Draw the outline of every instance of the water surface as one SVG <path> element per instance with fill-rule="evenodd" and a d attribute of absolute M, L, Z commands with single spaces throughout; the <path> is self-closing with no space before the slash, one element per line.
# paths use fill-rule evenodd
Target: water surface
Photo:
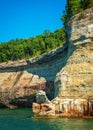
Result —
<path fill-rule="evenodd" d="M 72 118 L 65 118 L 49 119 L 37 119 L 33 118 L 33 114 L 31 110 L 32 109 L 12 109 L 14 110 L 6 109 L 0 109 L 0 130 L 93 130 L 93 119 L 88 119 Z"/>

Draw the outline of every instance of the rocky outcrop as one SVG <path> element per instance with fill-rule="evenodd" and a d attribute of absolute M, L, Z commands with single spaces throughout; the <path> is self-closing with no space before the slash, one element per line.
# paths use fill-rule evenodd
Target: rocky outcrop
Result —
<path fill-rule="evenodd" d="M 17 106 L 26 104 L 26 107 L 31 105 L 36 99 L 35 100 L 36 91 L 40 90 L 44 90 L 49 99 L 53 99 L 50 103 L 42 102 L 40 100 L 46 101 L 42 94 L 41 99 L 37 98 L 40 102 L 36 103 L 33 104 L 34 112 L 34 113 L 38 113 L 35 115 L 44 116 L 50 115 L 59 116 L 93 116 L 93 8 L 91 8 L 75 16 L 67 23 L 66 27 L 68 39 L 67 38 L 67 42 L 63 47 L 53 51 L 47 54 L 43 54 L 43 55 L 37 58 L 27 60 L 4 63 L 0 64 L 0 97 L 1 101 L 5 104 L 10 103 L 11 105 L 15 105 Z"/>
<path fill-rule="evenodd" d="M 67 97 L 78 98 L 78 97 L 83 98 L 92 98 L 93 96 L 93 55 L 92 57 L 93 53 L 93 44 L 92 42 L 90 43 L 85 43 L 81 45 L 76 46 L 75 50 L 71 56 L 69 58 L 65 67 L 63 67 L 61 71 L 57 74 L 55 82 L 55 86 L 58 91 L 58 93 L 57 91 L 59 97 L 65 97 L 63 98 Z"/>
<path fill-rule="evenodd" d="M 38 116 L 43 117 L 50 117 L 51 115 L 51 117 L 54 116 L 55 116 L 55 105 L 50 101 L 49 100 L 47 97 L 45 92 L 43 91 L 39 91 L 36 96 L 36 103 L 33 103 L 33 106 L 32 106 L 34 114 L 34 117 L 40 117 Z"/>
<path fill-rule="evenodd" d="M 51 103 L 47 97 L 45 92 L 41 90 L 37 92 L 39 93 L 36 94 L 36 102 L 39 103 Z"/>
<path fill-rule="evenodd" d="M 1 63 L 0 66 L 0 99 L 1 103 L 6 104 L 9 108 L 9 103 L 16 106 L 21 107 L 31 107 L 32 102 L 36 101 L 35 100 L 35 92 L 39 90 L 44 90 L 49 98 L 49 99 L 53 99 L 55 94 L 54 83 L 54 81 L 56 77 L 56 75 L 64 65 L 65 57 L 66 59 L 67 49 L 67 43 L 64 47 L 60 48 L 57 49 L 49 53 L 44 54 L 40 56 L 37 58 L 27 60 L 17 61 L 5 63 Z"/>
<path fill-rule="evenodd" d="M 91 99 L 87 99 L 77 98 L 79 99 L 75 98 L 77 99 L 73 98 L 63 98 L 57 97 L 51 101 L 50 102 L 46 95 L 44 91 L 42 91 L 37 94 L 38 95 L 36 99 L 36 103 L 33 103 L 33 104 L 32 108 L 34 113 L 34 117 L 38 118 L 39 117 L 46 118 L 61 117 L 67 116 L 68 117 L 93 117 L 93 99 L 89 98 Z"/>
<path fill-rule="evenodd" d="M 59 117 L 67 116 L 68 117 L 93 117 L 93 98 L 91 99 L 92 98 L 88 99 L 83 98 L 85 99 L 79 97 L 77 98 L 62 98 L 58 97 L 54 99 L 53 98 L 52 102 L 55 106 L 55 115 Z"/>
<path fill-rule="evenodd" d="M 93 7 L 91 8 L 86 10 L 74 16 L 67 22 L 66 27 L 67 34 L 69 43 L 71 43 L 76 44 L 74 45 L 81 44 L 87 42 L 91 42 L 93 38 Z"/>
<path fill-rule="evenodd" d="M 59 111 L 63 114 L 61 115 L 70 116 L 68 115 L 73 116 L 93 116 L 93 8 L 91 8 L 73 17 L 69 23 L 67 23 L 67 30 L 69 46 L 68 49 L 68 57 L 65 65 L 56 76 L 55 83 L 56 94 L 57 98 L 54 99 L 54 104 L 56 104 L 57 109 L 55 109 Z M 82 17 L 80 16 L 83 15 Z"/>
<path fill-rule="evenodd" d="M 64 65 L 56 75 L 55 82 L 55 98 L 51 101 L 53 105 L 54 103 L 55 109 L 55 116 L 66 116 L 83 117 L 87 116 L 88 117 L 92 116 L 93 118 L 93 8 L 91 8 L 75 16 L 67 23 L 66 27 L 68 39 L 68 49 L 66 57 L 64 61 L 65 67 Z"/>
<path fill-rule="evenodd" d="M 69 24 L 67 30 L 68 35 L 69 43 L 68 54 L 69 58 L 66 62 L 65 68 L 64 66 L 57 75 L 56 78 L 55 83 L 56 85 L 54 86 L 58 88 L 56 89 L 59 90 L 58 95 L 62 97 L 78 97 L 85 98 L 89 97 L 93 97 L 93 76 L 93 19 L 90 18 L 93 16 L 93 8 L 91 8 L 82 13 L 84 16 L 84 18 L 79 19 L 79 18 L 81 14 L 79 14 L 72 18 L 70 22 L 71 23 L 71 27 Z M 69 29 L 70 27 L 71 32 L 68 31 Z M 72 36 L 69 36 L 69 32 L 70 34 Z M 83 36 L 83 37 L 81 40 L 80 38 Z M 65 91 L 67 90 L 68 92 Z"/>

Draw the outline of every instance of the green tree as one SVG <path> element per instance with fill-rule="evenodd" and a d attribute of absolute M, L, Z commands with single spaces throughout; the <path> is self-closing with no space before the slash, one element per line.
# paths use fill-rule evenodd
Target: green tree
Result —
<path fill-rule="evenodd" d="M 63 20 L 65 26 L 66 21 L 67 23 L 71 17 L 76 14 L 84 10 L 93 6 L 93 0 L 67 0 L 65 12 L 64 10 L 63 15 L 61 19 L 62 20 Z"/>
<path fill-rule="evenodd" d="M 93 6 L 93 0 L 80 0 L 80 2 L 81 8 L 85 9 L 89 8 Z"/>
<path fill-rule="evenodd" d="M 26 39 L 20 39 L 12 40 L 8 42 L 0 44 L 0 62 L 3 62 L 11 60 L 13 61 L 15 60 L 26 59 L 38 56 L 39 55 L 47 52 L 58 47 L 62 46 L 65 41 L 65 32 L 63 28 L 62 29 L 58 29 L 53 32 L 48 31 L 50 30 L 45 30 L 44 33 L 38 36 Z"/>

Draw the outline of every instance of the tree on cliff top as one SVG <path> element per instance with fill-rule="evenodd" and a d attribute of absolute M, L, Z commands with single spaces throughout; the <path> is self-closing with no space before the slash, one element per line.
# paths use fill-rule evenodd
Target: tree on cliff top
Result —
<path fill-rule="evenodd" d="M 64 12 L 64 16 L 63 14 L 62 19 L 65 25 L 65 21 L 66 23 L 71 17 L 80 12 L 84 10 L 93 6 L 93 0 L 67 0 L 66 8 Z"/>
<path fill-rule="evenodd" d="M 66 12 L 69 18 L 70 17 L 74 15 L 82 10 L 80 5 L 80 1 L 78 0 L 67 0 L 66 11 Z"/>
<path fill-rule="evenodd" d="M 8 41 L 10 42 L 0 44 L 0 62 L 6 62 L 10 60 L 15 61 L 15 60 L 26 59 L 30 58 L 35 57 L 44 53 L 51 51 L 51 50 L 61 46 L 65 43 L 66 39 L 65 32 L 64 28 L 60 28 L 62 29 L 58 29 L 53 32 L 48 31 L 50 30 L 45 30 L 44 33 L 38 36 L 26 39 L 19 39 Z"/>
<path fill-rule="evenodd" d="M 93 6 L 93 0 L 80 0 L 80 2 L 81 8 L 85 9 L 89 8 Z"/>

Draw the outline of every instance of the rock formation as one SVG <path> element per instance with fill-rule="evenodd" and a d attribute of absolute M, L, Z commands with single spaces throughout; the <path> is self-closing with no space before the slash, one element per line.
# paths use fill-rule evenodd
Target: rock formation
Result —
<path fill-rule="evenodd" d="M 68 47 L 67 56 L 65 60 L 64 59 L 65 65 L 57 74 L 55 80 L 55 98 L 51 101 L 55 106 L 55 115 L 58 116 L 93 116 L 93 8 L 91 8 L 82 13 L 84 17 L 80 17 L 81 15 L 81 13 L 75 16 L 68 22 L 66 26 L 68 39 Z"/>
<path fill-rule="evenodd" d="M 49 99 L 53 99 L 55 94 L 54 81 L 56 77 L 56 75 L 64 65 L 65 58 L 67 53 L 67 45 L 66 45 L 63 47 L 58 49 L 51 52 L 47 54 L 44 54 L 38 57 L 38 58 L 26 60 L 10 62 L 8 63 L 1 63 L 0 66 L 0 98 L 1 104 L 4 104 L 9 107 L 10 106 L 6 104 L 8 103 L 20 107 L 31 107 L 32 102 L 35 101 L 35 91 L 42 90 L 44 90 L 46 93 Z"/>
<path fill-rule="evenodd" d="M 47 97 L 45 92 L 41 90 L 37 92 L 39 93 L 36 94 L 36 102 L 39 103 L 51 103 Z"/>
<path fill-rule="evenodd" d="M 47 97 L 45 92 L 43 91 L 39 91 L 36 96 L 36 103 L 33 103 L 33 106 L 32 106 L 34 114 L 34 117 L 39 117 L 40 116 L 44 117 L 55 116 L 55 105 L 50 101 L 49 100 Z"/>
<path fill-rule="evenodd" d="M 31 106 L 32 102 L 36 101 L 35 100 L 35 91 L 42 90 L 44 90 L 49 99 L 53 99 L 50 104 L 52 103 L 53 107 L 53 113 L 55 109 L 55 111 L 54 115 L 57 114 L 60 116 L 82 116 L 84 115 L 89 116 L 87 115 L 93 116 L 93 8 L 90 8 L 83 12 L 76 15 L 69 21 L 68 22 L 66 26 L 67 36 L 67 43 L 61 48 L 59 48 L 49 53 L 45 54 L 42 55 L 37 58 L 26 60 L 12 62 L 6 63 L 1 63 L 0 66 L 0 95 L 1 103 L 5 104 L 9 103 L 16 106 L 20 106 L 17 104 L 21 104 L 21 106 L 26 103 L 26 106 Z M 46 107 L 41 105 L 41 103 L 37 103 L 39 104 L 34 104 L 33 107 L 35 107 L 40 108 L 37 113 L 39 113 L 41 109 L 41 107 L 45 110 L 47 106 L 46 104 Z M 46 113 L 44 113 L 40 115 L 46 115 Z"/>

